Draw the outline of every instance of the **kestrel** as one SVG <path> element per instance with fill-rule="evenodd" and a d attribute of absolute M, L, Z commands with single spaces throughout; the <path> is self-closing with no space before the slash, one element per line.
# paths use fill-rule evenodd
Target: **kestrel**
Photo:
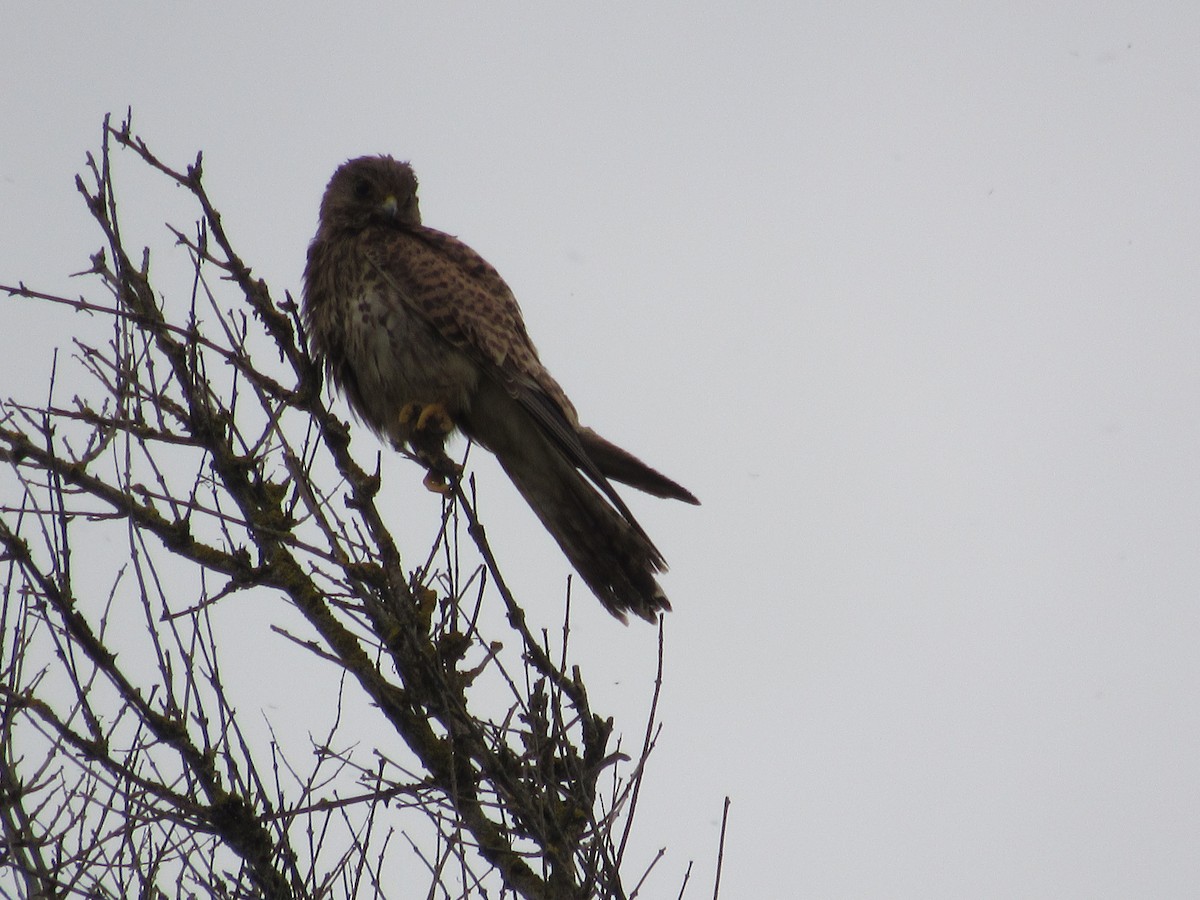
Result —
<path fill-rule="evenodd" d="M 579 423 L 575 408 L 540 361 L 513 293 L 494 268 L 456 237 L 421 225 L 415 175 L 408 164 L 382 155 L 351 160 L 336 170 L 321 201 L 318 231 L 309 248 L 304 287 L 304 320 L 314 351 L 359 418 L 399 449 L 407 445 L 431 468 L 425 482 L 434 488 L 452 469 L 442 447 L 454 429 L 491 451 L 586 583 L 612 615 L 624 621 L 628 611 L 652 622 L 671 606 L 654 576 L 666 568 L 663 558 L 609 482 L 618 481 L 660 497 L 699 503 L 689 491 Z"/>

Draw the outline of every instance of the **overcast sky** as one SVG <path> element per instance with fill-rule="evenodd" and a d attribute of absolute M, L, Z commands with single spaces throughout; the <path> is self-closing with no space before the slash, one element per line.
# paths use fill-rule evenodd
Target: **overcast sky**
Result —
<path fill-rule="evenodd" d="M 589 423 L 696 491 L 701 508 L 632 497 L 634 509 L 672 564 L 663 737 L 646 787 L 638 832 L 647 859 L 665 843 L 672 872 L 710 879 L 723 796 L 733 797 L 722 897 L 1193 897 L 1200 875 L 1200 4 L 1180 3 L 468 4 L 194 4 L 126 1 L 119 3 L 7 3 L 0 116 L 0 279 L 79 293 L 67 279 L 101 243 L 71 183 L 108 113 L 133 108 L 135 127 L 166 160 L 182 166 L 203 149 L 209 190 L 240 253 L 276 290 L 297 292 L 323 186 L 341 160 L 381 151 L 414 163 L 426 223 L 459 236 L 493 262 L 515 290 L 542 355 Z M 591 601 L 578 607 L 576 648 L 636 740 L 653 666 L 653 629 L 615 624 Z M 5 392 L 35 400 L 73 317 L 1 298 L 0 373 Z M 520 589 L 550 598 L 566 578 L 567 563 L 494 470 L 485 485 L 499 549 L 537 548 L 506 568 Z M 148 241 L 178 208 L 143 204 Z M 397 458 L 392 480 L 420 484 Z M 550 602 L 536 613 L 549 625 L 560 613 Z"/>

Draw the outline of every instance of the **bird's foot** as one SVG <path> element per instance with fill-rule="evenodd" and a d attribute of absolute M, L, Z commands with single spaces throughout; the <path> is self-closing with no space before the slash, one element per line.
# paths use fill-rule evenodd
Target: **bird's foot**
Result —
<path fill-rule="evenodd" d="M 454 423 L 449 413 L 441 403 L 422 404 L 417 402 L 405 404 L 400 410 L 398 416 L 399 434 L 403 442 L 410 443 L 417 441 L 428 443 L 436 439 L 439 443 L 454 429 Z"/>
<path fill-rule="evenodd" d="M 432 403 L 422 408 L 416 420 L 415 431 L 420 432 L 445 436 L 454 430 L 454 423 L 449 413 L 441 403 Z"/>
<path fill-rule="evenodd" d="M 462 467 L 451 460 L 440 449 L 436 455 L 423 452 L 417 452 L 418 459 L 427 466 L 427 471 L 423 481 L 424 486 L 432 492 L 444 495 L 449 495 L 452 491 L 450 480 L 460 478 L 462 471 Z"/>
<path fill-rule="evenodd" d="M 443 404 L 438 403 L 424 404 L 408 403 L 401 409 L 398 417 L 401 432 L 416 456 L 428 469 L 423 482 L 429 491 L 445 495 L 451 492 L 449 480 L 460 476 L 462 469 L 447 456 L 444 448 L 446 437 L 454 428 L 453 420 Z"/>
<path fill-rule="evenodd" d="M 448 495 L 451 491 L 446 475 L 442 472 L 432 468 L 427 470 L 423 480 L 423 485 L 431 492 L 443 495 Z"/>
<path fill-rule="evenodd" d="M 404 405 L 399 411 L 397 418 L 402 429 L 407 431 L 411 430 L 423 407 L 420 403 L 413 402 Z"/>

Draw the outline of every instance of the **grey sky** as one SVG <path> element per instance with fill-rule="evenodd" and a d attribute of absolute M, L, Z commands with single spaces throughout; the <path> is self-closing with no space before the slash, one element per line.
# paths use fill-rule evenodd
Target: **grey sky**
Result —
<path fill-rule="evenodd" d="M 297 290 L 321 192 L 335 166 L 349 156 L 386 151 L 415 164 L 426 223 L 462 237 L 497 266 L 516 292 L 543 357 L 590 423 L 696 491 L 700 509 L 634 498 L 634 508 L 672 564 L 663 735 L 636 834 L 680 871 L 690 857 L 708 878 L 723 795 L 734 798 L 723 897 L 1107 897 L 1191 895 L 1200 881 L 1200 115 L 1200 7 L 1193 3 L 883 4 L 521 4 L 261 4 L 116 3 L 9 4 L 0 17 L 7 47 L 0 101 L 0 277 L 63 291 L 100 242 L 71 183 L 107 112 L 133 107 L 135 126 L 168 161 L 183 164 L 203 148 L 209 189 L 239 250 L 276 291 Z M 589 599 L 578 607 L 576 649 L 605 685 L 635 740 L 653 663 L 651 628 L 617 626 Z M 65 346 L 72 317 L 5 299 L 0 359 L 6 391 L 38 400 L 53 346 Z M 494 471 L 485 487 L 497 543 L 539 551 L 508 574 L 528 592 L 560 593 L 567 564 Z M 162 190 L 139 205 L 149 235 L 180 206 Z M 419 483 L 397 458 L 391 481 Z"/>

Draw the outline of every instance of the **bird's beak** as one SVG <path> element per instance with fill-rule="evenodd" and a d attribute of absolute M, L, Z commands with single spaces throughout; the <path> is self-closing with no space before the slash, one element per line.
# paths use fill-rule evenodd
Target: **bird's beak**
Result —
<path fill-rule="evenodd" d="M 388 195 L 381 205 L 381 210 L 388 218 L 396 218 L 399 211 L 399 205 L 395 195 Z"/>

